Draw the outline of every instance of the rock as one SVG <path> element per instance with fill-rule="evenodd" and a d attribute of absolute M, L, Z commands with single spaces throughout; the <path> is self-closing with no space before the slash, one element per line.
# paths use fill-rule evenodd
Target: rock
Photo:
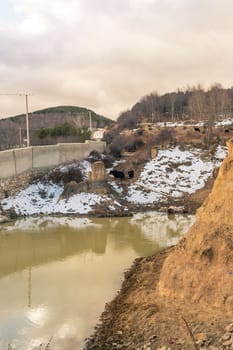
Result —
<path fill-rule="evenodd" d="M 176 345 L 184 345 L 186 341 L 184 340 L 186 339 L 179 339 L 176 341 Z"/>
<path fill-rule="evenodd" d="M 205 333 L 199 333 L 195 335 L 195 337 L 196 341 L 200 341 L 204 342 L 208 341 L 208 335 Z"/>
<path fill-rule="evenodd" d="M 224 341 L 229 340 L 230 339 L 232 334 L 229 332 L 227 333 L 225 333 L 222 337 L 221 339 Z"/>
<path fill-rule="evenodd" d="M 163 206 L 162 206 L 158 209 L 158 212 L 163 212 L 161 213 L 165 212 L 163 213 L 167 212 L 167 207 Z"/>
<path fill-rule="evenodd" d="M 233 332 L 233 323 L 229 324 L 229 325 L 225 327 L 225 331 L 228 332 Z M 232 295 L 232 297 L 233 297 L 233 296 Z"/>
<path fill-rule="evenodd" d="M 6 216 L 0 215 L 0 224 L 6 223 L 11 221 L 11 219 L 10 218 Z"/>
<path fill-rule="evenodd" d="M 231 308 L 232 308 L 233 304 L 233 295 L 229 295 L 231 296 L 228 296 L 225 302 L 225 306 L 226 305 Z"/>
<path fill-rule="evenodd" d="M 106 175 L 105 166 L 103 162 L 102 161 L 98 161 L 91 164 L 92 169 L 90 173 L 89 171 L 89 182 L 96 182 L 105 181 L 106 179 Z"/>
<path fill-rule="evenodd" d="M 180 214 L 184 212 L 184 208 L 183 206 L 177 207 L 179 206 L 169 206 L 167 210 L 168 214 Z"/>
<path fill-rule="evenodd" d="M 158 151 L 157 147 L 153 146 L 151 149 L 151 157 L 152 159 L 156 157 L 158 152 Z"/>
<path fill-rule="evenodd" d="M 110 187 L 106 180 L 104 181 L 99 181 L 89 182 L 89 192 L 90 192 L 98 194 L 106 194 L 110 192 Z"/>
<path fill-rule="evenodd" d="M 89 188 L 89 185 L 87 181 L 85 181 L 78 183 L 75 181 L 69 181 L 65 186 L 63 192 L 60 197 L 60 199 L 64 199 L 65 198 L 67 199 L 73 195 L 83 192 L 87 192 Z"/>
<path fill-rule="evenodd" d="M 152 341 L 156 341 L 157 337 L 157 335 L 153 335 L 151 336 L 150 336 L 149 340 Z"/>
<path fill-rule="evenodd" d="M 117 335 L 122 335 L 123 333 L 121 330 L 119 331 L 117 331 Z"/>
<path fill-rule="evenodd" d="M 205 333 L 200 333 L 195 336 L 197 346 L 198 345 L 203 346 L 207 344 L 208 338 L 207 334 Z"/>
<path fill-rule="evenodd" d="M 226 341 L 222 344 L 222 345 L 226 347 L 229 346 L 231 346 L 233 344 L 233 340 L 231 339 Z"/>

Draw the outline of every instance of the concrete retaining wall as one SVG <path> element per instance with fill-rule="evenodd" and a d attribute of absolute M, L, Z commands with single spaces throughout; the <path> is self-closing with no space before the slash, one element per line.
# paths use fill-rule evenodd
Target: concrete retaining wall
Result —
<path fill-rule="evenodd" d="M 60 164 L 60 153 L 59 155 L 60 150 L 58 145 L 51 145 L 47 146 L 42 146 L 32 147 L 32 169 L 45 168 L 49 168 L 57 165 Z"/>
<path fill-rule="evenodd" d="M 36 146 L 25 148 L 2 151 L 0 153 L 0 180 L 2 180 L 15 177 L 22 173 L 39 169 L 48 169 L 60 164 L 75 160 L 81 160 L 87 157 L 91 151 L 96 150 L 101 153 L 105 150 L 106 146 L 105 142 L 88 141 L 85 143 L 59 144 L 55 145 L 41 146 Z"/>
<path fill-rule="evenodd" d="M 16 166 L 15 162 L 14 151 L 12 150 L 8 150 L 10 151 L 4 151 L 0 152 L 1 156 L 0 165 L 0 178 L 3 178 L 1 179 L 12 177 L 15 173 L 16 175 Z"/>
<path fill-rule="evenodd" d="M 13 151 L 15 166 L 16 175 L 20 174 L 26 171 L 31 170 L 32 166 L 32 147 L 28 147 L 30 148 L 25 148 L 17 149 L 13 150 Z M 2 176 L 1 161 L 1 151 L 0 154 L 0 176 Z"/>

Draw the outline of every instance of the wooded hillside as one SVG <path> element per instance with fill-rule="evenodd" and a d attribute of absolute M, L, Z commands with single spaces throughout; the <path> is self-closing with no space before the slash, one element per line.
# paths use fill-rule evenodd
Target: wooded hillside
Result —
<path fill-rule="evenodd" d="M 89 137 L 88 130 L 90 123 L 90 114 L 91 116 L 92 128 L 102 128 L 106 126 L 111 125 L 113 121 L 86 108 L 74 106 L 59 106 L 36 111 L 29 114 L 30 136 L 30 144 L 33 145 L 56 144 L 58 142 L 82 142 Z M 26 119 L 24 114 L 15 116 L 0 120 L 0 148 L 3 149 L 18 146 L 25 144 L 26 132 Z"/>
<path fill-rule="evenodd" d="M 131 109 L 121 114 L 117 121 L 121 129 L 128 128 L 134 128 L 138 123 L 143 121 L 148 122 L 161 122 L 187 120 L 187 121 L 194 120 L 196 121 L 230 117 L 233 117 L 233 88 L 225 89 L 219 84 L 215 84 L 206 90 L 200 85 L 181 90 L 179 89 L 175 92 L 168 93 L 160 95 L 155 92 L 142 97 L 140 101 L 135 104 Z"/>

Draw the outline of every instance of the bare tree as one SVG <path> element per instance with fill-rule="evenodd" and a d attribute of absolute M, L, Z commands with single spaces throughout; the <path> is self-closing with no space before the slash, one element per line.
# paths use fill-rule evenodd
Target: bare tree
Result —
<path fill-rule="evenodd" d="M 171 117 L 172 121 L 174 121 L 175 113 L 175 107 L 176 93 L 172 93 L 168 95 L 170 96 L 169 97 L 171 105 Z"/>
<path fill-rule="evenodd" d="M 204 119 L 205 118 L 206 108 L 206 99 L 205 92 L 201 85 L 200 84 L 196 87 L 193 87 L 191 91 L 191 96 L 188 103 L 189 110 L 192 118 L 199 121 Z"/>

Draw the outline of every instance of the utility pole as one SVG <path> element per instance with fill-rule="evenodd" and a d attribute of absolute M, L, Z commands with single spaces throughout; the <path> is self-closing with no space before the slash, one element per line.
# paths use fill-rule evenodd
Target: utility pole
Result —
<path fill-rule="evenodd" d="M 25 100 L 26 104 L 26 123 L 27 139 L 27 147 L 31 146 L 30 145 L 30 141 L 29 126 L 29 122 L 28 107 L 28 94 L 25 94 L 26 102 Z"/>
<path fill-rule="evenodd" d="M 91 111 L 89 111 L 89 129 L 91 133 L 92 131 L 92 120 Z"/>
<path fill-rule="evenodd" d="M 21 148 L 22 140 L 22 128 L 19 128 L 19 144 Z"/>
<path fill-rule="evenodd" d="M 27 147 L 31 146 L 30 145 L 30 141 L 29 126 L 29 121 L 28 104 L 28 96 L 32 94 L 24 93 L 1 93 L 0 95 L 7 96 L 25 96 L 26 110 L 26 130 L 27 140 L 26 138 L 27 143 Z"/>

